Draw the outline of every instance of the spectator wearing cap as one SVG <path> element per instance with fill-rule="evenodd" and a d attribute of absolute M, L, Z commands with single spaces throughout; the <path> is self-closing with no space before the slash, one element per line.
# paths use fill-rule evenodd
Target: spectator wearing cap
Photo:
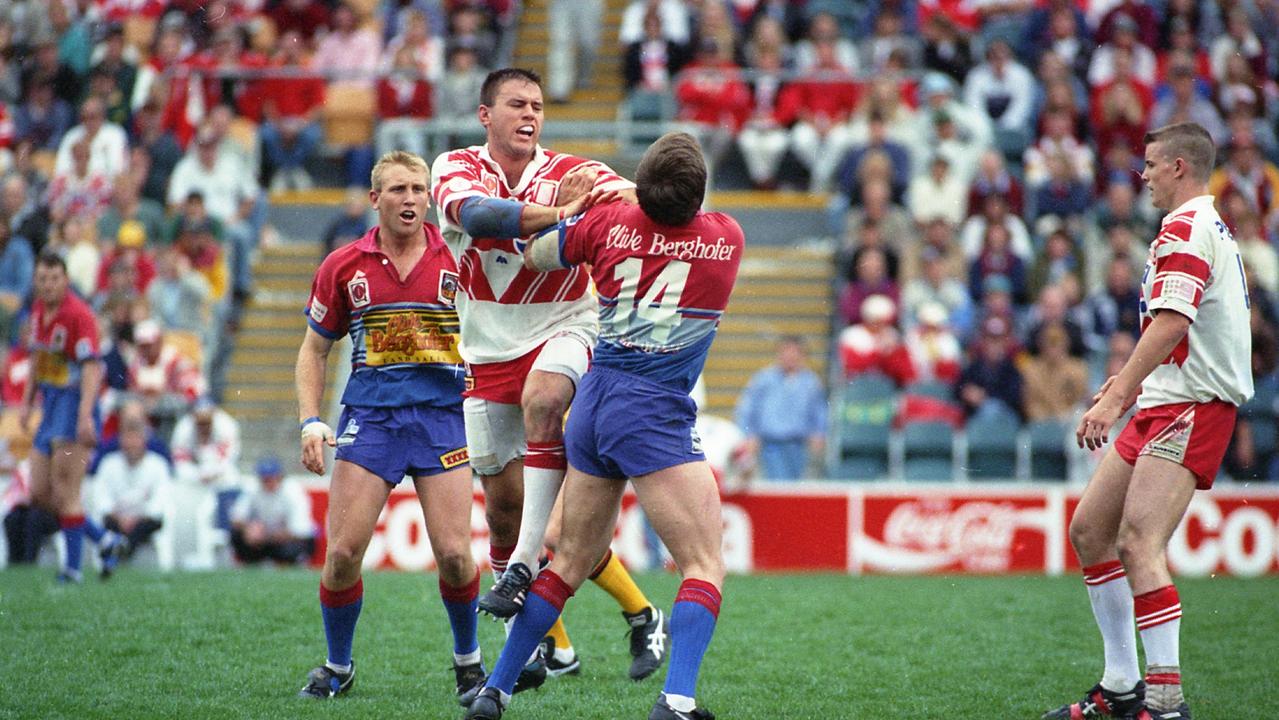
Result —
<path fill-rule="evenodd" d="M 982 323 L 975 347 L 971 349 L 970 356 L 957 381 L 957 396 L 969 418 L 1012 414 L 1019 418 L 1024 417 L 1023 400 L 1023 379 L 1012 358 L 1015 347 L 1011 324 L 1002 317 L 989 317 Z"/>
<path fill-rule="evenodd" d="M 955 85 L 949 77 L 940 73 L 930 72 L 925 75 L 919 86 L 920 108 L 916 120 L 916 146 L 920 148 L 936 147 L 937 141 L 937 116 L 941 115 L 954 125 L 955 136 L 959 142 L 980 150 L 991 147 L 993 140 L 993 132 L 988 116 L 978 108 L 967 106 L 955 97 Z M 927 161 L 928 154 L 911 151 L 919 170 Z"/>
<path fill-rule="evenodd" d="M 34 79 L 25 94 L 25 98 L 14 110 L 14 129 L 16 142 L 30 141 L 36 149 L 57 151 L 63 137 L 73 124 L 74 114 L 71 105 L 55 94 L 53 82 L 45 78 Z"/>
<path fill-rule="evenodd" d="M 154 257 L 146 249 L 147 236 L 145 227 L 137 220 L 127 220 L 121 224 L 116 236 L 116 242 L 102 257 L 99 265 L 96 290 L 102 291 L 108 288 L 108 275 L 118 266 L 127 266 L 132 269 L 133 289 L 139 294 L 145 294 L 156 274 Z"/>
<path fill-rule="evenodd" d="M 747 438 L 744 451 L 746 458 L 759 458 L 765 480 L 796 480 L 804 477 L 811 460 L 821 456 L 827 427 L 827 400 L 820 379 L 808 366 L 804 341 L 797 336 L 786 336 L 778 341 L 775 364 L 756 372 L 738 399 L 735 420 Z"/>
<path fill-rule="evenodd" d="M 169 464 L 164 457 L 147 446 L 149 430 L 144 419 L 130 415 L 121 417 L 119 431 L 119 449 L 107 452 L 98 463 L 93 476 L 94 506 L 102 518 L 103 526 L 126 537 L 125 558 L 131 557 L 138 548 L 148 543 L 163 526 L 170 507 L 172 477 Z M 156 555 L 162 570 L 172 566 L 171 548 L 165 543 L 156 543 Z"/>
<path fill-rule="evenodd" d="M 301 487 L 284 477 L 282 465 L 276 457 L 268 456 L 258 460 L 254 468 L 259 480 L 258 487 L 244 490 L 231 510 L 231 540 L 237 560 L 245 564 L 255 564 L 268 559 L 280 564 L 293 565 L 306 563 L 315 549 L 315 525 L 310 512 L 310 503 Z"/>
<path fill-rule="evenodd" d="M 208 397 L 200 397 L 190 412 L 179 419 L 173 431 L 171 445 L 175 470 L 175 489 L 181 498 L 194 532 L 193 544 L 177 541 L 178 546 L 194 544 L 193 551 L 183 563 L 189 567 L 210 568 L 215 564 L 214 554 L 218 545 L 225 542 L 225 534 L 230 531 L 229 511 L 241 488 L 238 466 L 241 449 L 240 424 Z"/>
<path fill-rule="evenodd" d="M 111 179 L 128 169 L 128 139 L 123 127 L 106 120 L 106 104 L 100 98 L 91 96 L 82 103 L 80 110 L 80 124 L 67 131 L 60 142 L 53 171 L 57 174 L 69 172 L 73 166 L 72 148 L 78 143 L 85 142 L 88 152 L 88 172 Z"/>
<path fill-rule="evenodd" d="M 942 252 L 931 244 L 925 243 L 918 251 L 917 268 L 905 283 L 901 294 L 903 315 L 907 320 L 920 318 L 924 306 L 930 303 L 940 305 L 946 314 L 948 323 L 963 335 L 970 328 L 973 303 L 968 290 L 960 275 L 951 271 L 952 266 Z"/>
<path fill-rule="evenodd" d="M 98 237 L 115 239 L 124 223 L 134 222 L 141 226 L 145 243 L 154 244 L 161 243 L 165 233 L 165 211 L 163 205 L 151 199 L 141 196 L 139 182 L 131 172 L 117 177 L 113 183 L 111 200 L 111 204 L 103 210 L 97 222 Z"/>
<path fill-rule="evenodd" d="M 174 424 L 205 391 L 205 381 L 197 364 L 183 354 L 172 344 L 165 342 L 163 328 L 153 319 L 148 318 L 134 325 L 133 336 L 136 351 L 128 363 L 128 391 L 141 399 L 147 416 L 163 438 L 167 437 Z"/>
<path fill-rule="evenodd" d="M 287 33 L 282 35 L 272 66 L 276 72 L 260 83 L 262 98 L 262 121 L 259 127 L 259 136 L 264 154 L 272 170 L 271 190 L 275 191 L 289 189 L 308 189 L 314 184 L 304 166 L 318 149 L 324 135 L 318 121 L 325 97 L 324 79 L 314 73 L 306 58 L 304 44 L 296 33 Z"/>
<path fill-rule="evenodd" d="M 912 327 L 906 332 L 904 341 L 917 381 L 939 381 L 953 385 L 959 377 L 963 354 L 958 338 L 950 326 L 946 307 L 938 302 L 928 301 L 919 305 Z"/>
<path fill-rule="evenodd" d="M 935 152 L 928 165 L 928 172 L 913 175 L 907 190 L 907 207 L 913 220 L 922 226 L 936 220 L 941 220 L 953 226 L 959 225 L 967 218 L 968 184 L 955 170 L 948 155 L 943 152 Z"/>
<path fill-rule="evenodd" d="M 917 374 L 913 366 L 910 355 L 895 324 L 897 311 L 896 302 L 884 295 L 870 295 L 862 301 L 858 314 L 859 320 L 839 333 L 837 344 L 844 376 L 848 378 L 871 371 L 879 372 L 892 379 L 899 386 L 903 386 L 914 380 Z"/>

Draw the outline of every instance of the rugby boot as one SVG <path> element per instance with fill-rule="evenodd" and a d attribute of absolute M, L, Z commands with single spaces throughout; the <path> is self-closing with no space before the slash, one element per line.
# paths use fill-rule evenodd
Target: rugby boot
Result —
<path fill-rule="evenodd" d="M 1122 718 L 1126 720 L 1137 720 L 1139 711 L 1143 711 L 1146 685 L 1140 680 L 1133 689 L 1120 693 L 1105 689 L 1099 684 L 1090 690 L 1082 700 L 1044 713 L 1041 720 L 1082 720 L 1086 718 L 1109 717 Z"/>
<path fill-rule="evenodd" d="M 349 673 L 338 673 L 325 665 L 315 668 L 309 673 L 306 684 L 298 693 L 299 697 L 305 698 L 328 699 L 347 692 L 353 686 L 355 674 L 353 661 Z"/>
<path fill-rule="evenodd" d="M 479 599 L 478 604 L 480 610 L 494 617 L 504 619 L 512 617 L 521 610 L 527 592 L 533 581 L 533 576 L 529 568 L 522 563 L 513 563 L 506 570 L 495 585 Z"/>
<path fill-rule="evenodd" d="M 631 628 L 629 632 L 630 653 L 633 659 L 628 673 L 630 678 L 637 681 L 642 680 L 652 675 L 664 662 L 667 654 L 669 637 L 669 623 L 663 612 L 654 606 L 634 614 L 622 613 Z"/>

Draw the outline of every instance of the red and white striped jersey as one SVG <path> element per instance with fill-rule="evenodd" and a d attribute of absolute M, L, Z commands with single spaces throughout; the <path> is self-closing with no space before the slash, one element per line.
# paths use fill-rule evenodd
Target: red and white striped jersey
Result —
<path fill-rule="evenodd" d="M 1141 316 L 1143 332 L 1150 323 L 1156 310 L 1174 310 L 1192 319 L 1187 335 L 1145 380 L 1137 404 L 1141 408 L 1188 402 L 1206 402 L 1219 399 L 1239 406 L 1252 396 L 1250 305 L 1243 265 L 1234 239 L 1214 207 L 1212 195 L 1201 195 L 1188 201 L 1165 216 L 1158 235 L 1151 246 L 1142 280 Z"/>
<path fill-rule="evenodd" d="M 511 188 L 498 164 L 490 155 L 486 146 L 474 146 L 441 154 L 432 165 L 432 196 L 438 209 L 440 231 L 458 261 L 462 291 L 458 296 L 457 308 L 461 323 L 461 354 L 466 363 L 479 364 L 509 361 L 528 353 L 565 327 L 585 328 L 594 337 L 598 321 L 595 300 L 588 294 L 589 274 L 584 267 L 544 273 L 533 272 L 523 267 L 522 244 L 510 239 L 472 238 L 462 229 L 457 213 L 463 200 L 473 197 L 493 197 L 546 206 L 557 206 L 559 182 L 570 169 L 585 165 L 599 169 L 595 189 L 622 190 L 635 186 L 602 163 L 537 147 L 519 182 Z"/>

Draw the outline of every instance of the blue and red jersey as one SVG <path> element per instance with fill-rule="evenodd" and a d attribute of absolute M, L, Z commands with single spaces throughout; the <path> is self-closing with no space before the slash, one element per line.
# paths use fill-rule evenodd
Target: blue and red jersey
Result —
<path fill-rule="evenodd" d="M 320 335 L 332 340 L 349 333 L 352 341 L 352 373 L 341 399 L 344 405 L 368 407 L 401 407 L 422 403 L 442 407 L 460 404 L 465 372 L 458 349 L 460 327 L 455 305 L 459 284 L 458 269 L 436 226 L 425 224 L 427 249 L 407 277 L 402 281 L 394 264 L 382 251 L 376 226 L 358 240 L 331 252 L 317 271 L 306 310 L 309 326 Z"/>
<path fill-rule="evenodd" d="M 558 227 L 561 265 L 589 264 L 598 295 L 600 331 L 593 362 L 596 366 L 616 368 L 689 393 L 699 376 L 733 288 L 744 247 L 744 236 L 737 222 L 723 213 L 698 213 L 692 221 L 682 226 L 664 226 L 649 219 L 637 204 L 614 202 L 565 221 Z"/>
<path fill-rule="evenodd" d="M 79 390 L 83 363 L 97 360 L 99 352 L 99 339 L 97 321 L 92 311 L 84 301 L 72 292 L 68 291 L 56 311 L 50 315 L 44 303 L 37 298 L 33 303 L 31 321 L 32 380 L 40 390 L 47 392 L 51 390 Z"/>

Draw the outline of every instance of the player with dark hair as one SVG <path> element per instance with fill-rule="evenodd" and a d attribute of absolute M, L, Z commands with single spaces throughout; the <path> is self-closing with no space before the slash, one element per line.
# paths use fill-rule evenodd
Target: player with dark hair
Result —
<path fill-rule="evenodd" d="M 435 226 L 424 221 L 430 204 L 428 168 L 420 156 L 398 151 L 383 156 L 373 168 L 369 198 L 378 215 L 378 225 L 357 240 L 332 252 L 317 269 L 307 310 L 308 325 L 296 364 L 296 384 L 301 422 L 301 463 L 318 476 L 325 472 L 324 445 L 338 448 L 330 484 L 326 553 L 319 594 L 328 651 L 326 664 L 312 670 L 300 695 L 325 699 L 348 691 L 354 681 L 353 636 L 364 598 L 360 565 L 391 489 L 407 475 L 412 477 L 439 572 L 439 589 L 453 633 L 453 661 L 459 697 L 474 689 L 485 677 L 477 636 L 476 606 L 480 576 L 470 552 L 472 487 L 461 408 L 463 370 L 458 350 L 458 321 L 454 305 L 458 287 L 458 267 Z M 335 340 L 346 333 L 352 338 L 352 373 L 342 396 L 343 408 L 337 435 L 320 417 L 327 357 Z"/>
<path fill-rule="evenodd" d="M 433 188 L 442 234 L 459 260 L 461 290 L 458 301 L 462 340 L 461 351 L 468 370 L 464 409 L 471 464 L 483 482 L 490 535 L 490 561 L 499 583 L 480 599 L 479 608 L 501 618 L 515 614 L 537 569 L 544 544 L 555 546 L 554 508 L 564 477 L 563 417 L 588 366 L 599 324 L 586 270 L 575 267 L 542 274 L 522 267 L 524 239 L 581 210 L 589 191 L 615 191 L 633 199 L 634 185 L 601 163 L 540 147 L 544 100 L 537 73 L 507 67 L 490 73 L 482 86 L 478 118 L 486 131 L 486 144 L 444 153 L 433 164 Z M 591 574 L 594 581 L 616 599 L 629 625 L 632 662 L 628 675 L 637 680 L 653 674 L 665 658 L 665 617 L 647 599 L 618 559 L 606 551 Z M 576 673 L 581 666 L 561 622 L 550 628 L 543 654 L 550 674 Z"/>
<path fill-rule="evenodd" d="M 671 612 L 671 653 L 664 689 L 649 714 L 650 720 L 711 718 L 695 701 L 696 679 L 719 614 L 724 568 L 721 546 L 722 524 L 718 489 L 694 428 L 696 407 L 689 394 L 702 368 L 733 287 L 745 242 L 739 225 L 725 214 L 700 212 L 706 181 L 705 163 L 696 141 L 686 133 L 668 133 L 644 154 L 637 172 L 638 205 L 609 201 L 562 223 L 530 244 L 523 258 L 527 267 L 540 271 L 589 265 L 597 288 L 601 327 L 593 364 L 581 383 L 564 436 L 569 466 L 564 492 L 563 529 L 557 554 L 532 584 L 495 669 L 466 714 L 466 718 L 496 720 L 506 707 L 524 659 L 555 620 L 610 542 L 627 479 L 632 480 L 639 502 L 684 576 Z"/>
<path fill-rule="evenodd" d="M 123 549 L 123 539 L 85 516 L 81 493 L 86 466 L 97 439 L 95 406 L 103 376 L 96 319 L 90 307 L 70 289 L 65 260 L 48 250 L 38 257 L 35 268 L 30 344 L 33 357 L 31 382 L 27 383 L 19 417 L 21 427 L 29 428 L 37 393 L 41 399 L 41 419 L 34 438 L 31 466 L 32 503 L 57 516 L 66 547 L 58 578 L 59 582 L 80 583 L 84 535 L 101 547 L 104 579 L 109 575 Z"/>
<path fill-rule="evenodd" d="M 1094 450 L 1106 445 L 1115 422 L 1136 402 L 1138 409 L 1094 473 L 1071 520 L 1069 535 L 1081 563 L 1092 607 L 1103 638 L 1105 667 L 1101 681 L 1079 702 L 1045 713 L 1046 720 L 1109 716 L 1139 720 L 1189 720 L 1191 715 L 1182 693 L 1179 659 L 1180 601 L 1167 566 L 1166 547 L 1196 490 L 1210 490 L 1235 427 L 1236 411 L 1253 393 L 1247 284 L 1237 246 L 1206 189 L 1216 150 L 1206 129 L 1194 123 L 1178 123 L 1147 133 L 1143 177 L 1156 207 L 1168 212 L 1151 247 L 1142 281 L 1142 337 L 1120 371 L 1105 381 L 1075 432 L 1079 446 Z M 1139 671 L 1134 631 L 1139 631 L 1147 665 L 1144 680 Z"/>

